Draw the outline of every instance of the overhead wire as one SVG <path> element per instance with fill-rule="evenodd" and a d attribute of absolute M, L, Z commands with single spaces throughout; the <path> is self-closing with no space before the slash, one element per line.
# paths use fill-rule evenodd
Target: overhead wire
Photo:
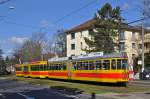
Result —
<path fill-rule="evenodd" d="M 79 8 L 74 10 L 60 18 L 53 23 L 54 24 L 58 26 L 58 24 L 56 23 L 58 23 L 66 18 L 79 11 L 89 6 L 99 0 L 92 0 L 92 1 Z M 20 26 L 24 27 L 31 28 L 41 29 L 41 27 L 33 26 L 34 25 L 29 25 L 21 23 L 13 22 L 14 21 L 9 21 L 5 19 L 3 21 L 8 24 L 11 24 Z M 60 27 L 60 26 L 59 25 L 59 27 Z"/>
<path fill-rule="evenodd" d="M 86 8 L 92 4 L 93 4 L 99 0 L 92 0 L 92 1 L 79 8 L 74 10 L 60 18 L 53 23 L 54 25 L 55 23 L 55 25 L 63 20 L 68 17 L 75 13 L 80 11 L 85 8 Z M 8 24 L 11 24 L 25 27 L 32 28 L 41 29 L 41 27 L 34 26 L 20 23 L 15 22 L 6 20 L 5 18 L 3 21 Z M 132 24 L 143 20 L 144 19 L 139 19 L 137 20 L 126 23 L 128 24 Z M 123 13 L 125 11 L 125 13 L 128 13 L 127 10 L 124 10 Z M 150 16 L 146 18 L 145 19 L 146 19 L 150 18 Z M 131 10 L 131 9 L 130 8 L 130 10 Z M 133 9 L 132 8 L 132 10 L 133 10 Z"/>
<path fill-rule="evenodd" d="M 97 2 L 99 0 L 92 0 L 92 1 L 79 8 L 76 9 L 65 15 L 54 22 L 55 24 L 56 22 L 56 24 L 65 19 L 65 18 L 70 16 L 75 13 L 80 11 L 85 8 L 86 8 L 91 5 Z"/>

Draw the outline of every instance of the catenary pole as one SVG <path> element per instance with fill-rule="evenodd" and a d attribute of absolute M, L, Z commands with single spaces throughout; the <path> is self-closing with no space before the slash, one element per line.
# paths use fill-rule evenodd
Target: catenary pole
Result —
<path fill-rule="evenodd" d="M 144 25 L 145 13 L 145 0 L 144 3 L 144 9 L 143 14 L 142 27 L 142 72 L 143 72 L 145 68 L 144 67 L 144 63 L 145 65 L 144 60 L 144 56 L 145 58 L 144 53 Z"/>

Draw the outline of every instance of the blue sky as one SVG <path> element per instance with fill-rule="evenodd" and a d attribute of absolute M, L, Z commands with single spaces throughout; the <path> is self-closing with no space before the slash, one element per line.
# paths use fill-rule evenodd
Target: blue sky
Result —
<path fill-rule="evenodd" d="M 51 41 L 53 41 L 53 37 L 58 29 L 69 29 L 86 21 L 92 18 L 97 9 L 101 8 L 101 6 L 107 2 L 112 3 L 113 7 L 118 6 L 120 6 L 123 11 L 122 13 L 123 17 L 127 20 L 124 21 L 129 22 L 138 19 L 141 17 L 141 13 L 139 12 L 137 4 L 140 2 L 137 0 L 10 0 L 9 2 L 0 5 L 0 16 L 4 16 L 5 17 L 0 17 L 0 48 L 2 48 L 5 55 L 7 55 L 11 54 L 13 50 L 17 47 L 22 44 L 23 41 L 29 38 L 32 34 L 37 32 L 41 30 L 42 26 L 47 28 L 42 31 L 46 32 L 47 38 Z M 69 16 L 64 18 L 63 20 L 56 22 L 58 20 L 69 13 L 83 6 L 92 1 L 94 1 L 94 3 L 93 3 L 87 7 L 75 13 L 73 13 Z M 16 8 L 12 10 L 10 9 L 9 9 L 10 6 L 14 6 Z"/>

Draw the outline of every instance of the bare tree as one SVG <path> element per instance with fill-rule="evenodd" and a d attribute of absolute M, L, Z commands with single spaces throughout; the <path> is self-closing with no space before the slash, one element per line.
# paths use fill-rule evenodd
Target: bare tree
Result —
<path fill-rule="evenodd" d="M 66 35 L 64 31 L 65 30 L 58 30 L 57 32 L 55 44 L 55 51 L 59 57 L 63 57 L 66 56 Z"/>
<path fill-rule="evenodd" d="M 43 53 L 42 56 L 43 60 L 48 60 L 50 58 L 55 57 L 54 51 L 54 47 L 52 46 L 52 42 L 46 42 L 44 45 L 43 49 Z"/>
<path fill-rule="evenodd" d="M 142 15 L 143 13 L 145 17 L 149 19 L 146 19 L 145 21 L 145 26 L 149 27 L 150 25 L 150 18 L 147 17 L 150 17 L 150 0 L 141 0 L 142 3 L 140 3 L 141 7 Z"/>
<path fill-rule="evenodd" d="M 21 62 L 25 62 L 35 60 L 42 60 L 42 53 L 44 46 L 43 48 L 44 44 L 45 40 L 46 42 L 45 33 L 34 33 L 30 39 L 24 42 L 22 46 L 16 51 L 15 51 L 14 55 L 17 59 L 18 60 L 23 61 Z"/>

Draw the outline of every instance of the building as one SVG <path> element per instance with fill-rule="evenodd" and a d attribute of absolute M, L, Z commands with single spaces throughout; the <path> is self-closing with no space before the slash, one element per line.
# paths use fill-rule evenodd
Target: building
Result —
<path fill-rule="evenodd" d="M 145 52 L 146 53 L 150 52 L 150 33 L 146 34 L 145 34 L 144 38 L 144 42 Z"/>
<path fill-rule="evenodd" d="M 130 70 L 133 70 L 133 58 L 139 55 L 142 51 L 141 44 L 142 46 L 141 38 L 141 34 L 142 30 L 141 27 L 126 25 L 127 24 L 122 24 L 120 28 L 121 32 L 119 34 L 118 32 L 117 43 L 119 44 L 119 48 L 116 48 L 116 52 L 126 52 L 128 56 L 129 60 L 129 66 Z M 75 27 L 71 29 L 66 31 L 67 45 L 67 56 L 75 56 L 85 54 L 87 53 L 82 49 L 88 48 L 88 46 L 85 42 L 84 37 L 91 37 L 89 33 L 90 26 L 96 22 L 94 19 L 92 19 L 88 21 Z M 149 50 L 150 48 L 150 39 L 146 38 L 148 39 L 145 39 L 145 51 Z M 145 31 L 146 33 L 145 38 L 150 36 L 150 31 L 146 30 Z M 101 28 L 100 26 L 99 28 Z"/>

